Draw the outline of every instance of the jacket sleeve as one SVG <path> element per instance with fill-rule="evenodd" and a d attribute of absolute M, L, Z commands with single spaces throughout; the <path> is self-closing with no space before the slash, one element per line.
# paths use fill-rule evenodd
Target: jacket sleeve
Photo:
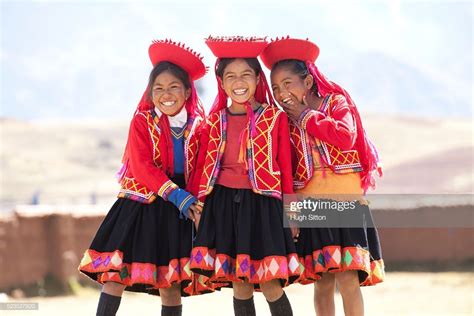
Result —
<path fill-rule="evenodd" d="M 351 112 L 348 104 L 344 96 L 340 95 L 334 96 L 333 104 L 331 104 L 330 115 L 327 115 L 322 112 L 310 109 L 304 111 L 298 120 L 300 127 L 306 130 L 308 134 L 325 142 L 336 146 L 344 150 L 349 150 L 354 146 L 357 135 L 356 123 Z"/>

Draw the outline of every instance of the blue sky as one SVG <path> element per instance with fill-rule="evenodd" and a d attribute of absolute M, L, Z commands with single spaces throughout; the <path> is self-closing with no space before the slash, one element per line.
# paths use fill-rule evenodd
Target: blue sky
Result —
<path fill-rule="evenodd" d="M 1 101 L 0 116 L 22 119 L 128 119 L 133 112 L 144 88 L 151 66 L 147 54 L 148 47 L 152 39 L 167 38 L 183 41 L 204 54 L 207 65 L 212 66 L 215 60 L 202 40 L 209 35 L 267 35 L 271 37 L 289 34 L 295 37 L 308 38 L 316 42 L 322 50 L 316 64 L 328 77 L 344 86 L 352 95 L 363 112 L 373 112 L 432 117 L 464 117 L 472 115 L 472 3 L 468 1 L 333 1 L 310 1 L 294 0 L 281 4 L 277 1 L 199 1 L 124 2 L 119 1 L 1 1 Z M 210 105 L 216 92 L 215 76 L 211 73 L 199 82 L 203 90 L 202 98 L 207 109 Z"/>

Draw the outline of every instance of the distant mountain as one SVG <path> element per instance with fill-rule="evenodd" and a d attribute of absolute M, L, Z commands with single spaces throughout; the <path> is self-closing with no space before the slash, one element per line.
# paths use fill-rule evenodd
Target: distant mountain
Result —
<path fill-rule="evenodd" d="M 433 74 L 423 69 L 398 60 L 386 54 L 373 52 L 355 54 L 351 53 L 326 57 L 317 63 L 323 73 L 349 91 L 363 113 L 395 114 L 399 115 L 437 118 L 446 117 L 453 118 L 472 117 L 472 88 L 466 79 L 458 80 L 449 73 Z M 104 70 L 88 69 L 64 82 L 58 82 L 48 79 L 37 81 L 22 74 L 17 74 L 6 80 L 1 99 L 2 109 L 0 115 L 25 119 L 48 119 L 52 118 L 80 120 L 86 118 L 130 119 L 146 82 L 147 70 L 116 69 L 113 65 L 108 65 Z M 216 91 L 216 83 L 212 71 L 205 78 L 197 82 L 197 87 L 206 109 L 210 110 Z M 5 67 L 14 67 L 12 64 Z"/>

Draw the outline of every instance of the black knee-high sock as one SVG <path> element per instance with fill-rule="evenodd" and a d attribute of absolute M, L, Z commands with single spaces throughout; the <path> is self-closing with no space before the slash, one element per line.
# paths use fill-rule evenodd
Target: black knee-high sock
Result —
<path fill-rule="evenodd" d="M 273 302 L 271 302 L 267 301 L 269 305 L 271 313 L 272 316 L 291 316 L 293 315 L 291 305 L 284 291 L 283 294 L 280 298 Z"/>
<path fill-rule="evenodd" d="M 115 316 L 118 309 L 121 301 L 121 297 L 119 296 L 115 296 L 102 292 L 100 296 L 100 297 L 96 314 L 96 316 Z"/>
<path fill-rule="evenodd" d="M 238 299 L 234 297 L 233 299 L 234 313 L 235 316 L 255 316 L 256 314 L 253 296 L 251 298 L 244 300 Z"/>
<path fill-rule="evenodd" d="M 162 305 L 161 316 L 181 316 L 182 314 L 182 305 L 172 306 L 168 306 Z"/>

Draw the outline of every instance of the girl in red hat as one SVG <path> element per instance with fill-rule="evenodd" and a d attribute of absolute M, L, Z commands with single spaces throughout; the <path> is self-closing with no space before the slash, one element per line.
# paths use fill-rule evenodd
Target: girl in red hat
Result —
<path fill-rule="evenodd" d="M 290 116 L 290 132 L 296 155 L 294 166 L 294 177 L 295 193 L 332 201 L 353 201 L 359 215 L 368 217 L 369 226 L 331 228 L 327 227 L 313 228 L 301 228 L 297 243 L 297 249 L 300 260 L 305 269 L 300 282 L 306 284 L 315 282 L 315 306 L 317 315 L 335 315 L 334 296 L 336 282 L 342 296 L 346 315 L 363 315 L 363 302 L 360 286 L 373 285 L 383 281 L 384 275 L 384 267 L 377 230 L 371 223 L 371 217 L 367 202 L 363 197 L 368 188 L 374 187 L 373 173 L 378 169 L 378 154 L 366 135 L 357 109 L 348 92 L 322 75 L 314 63 L 319 53 L 319 48 L 312 42 L 287 37 L 270 43 L 263 52 L 261 58 L 264 63 L 271 71 L 271 80 L 274 97 Z"/>
<path fill-rule="evenodd" d="M 254 289 L 260 289 L 267 299 L 272 315 L 292 315 L 291 306 L 282 288 L 299 276 L 299 266 L 291 231 L 283 226 L 283 216 L 282 193 L 293 193 L 292 182 L 290 144 L 288 123 L 286 114 L 275 106 L 264 74 L 257 57 L 267 44 L 264 39 L 236 37 L 210 38 L 205 42 L 217 58 L 215 71 L 218 83 L 218 94 L 203 131 L 195 177 L 192 181 L 192 190 L 204 204 L 202 216 L 191 256 L 191 267 L 194 272 L 210 277 L 216 285 L 234 287 L 234 315 L 255 315 L 253 296 Z M 230 97 L 231 105 L 226 106 Z"/>
<path fill-rule="evenodd" d="M 198 138 L 197 134 L 203 119 L 203 110 L 197 97 L 194 81 L 205 75 L 206 69 L 200 57 L 182 44 L 167 40 L 153 42 L 149 49 L 149 55 L 154 67 L 150 73 L 148 86 L 131 121 L 128 140 L 123 159 L 123 166 L 119 174 L 121 189 L 116 202 L 106 216 L 90 246 L 86 251 L 79 267 L 81 272 L 103 285 L 96 315 L 115 315 L 124 290 L 160 295 L 162 299 L 162 315 L 181 315 L 181 297 L 207 291 L 202 282 L 192 283 L 192 275 L 189 268 L 193 234 L 193 226 L 196 198 L 184 189 L 197 159 Z"/>

